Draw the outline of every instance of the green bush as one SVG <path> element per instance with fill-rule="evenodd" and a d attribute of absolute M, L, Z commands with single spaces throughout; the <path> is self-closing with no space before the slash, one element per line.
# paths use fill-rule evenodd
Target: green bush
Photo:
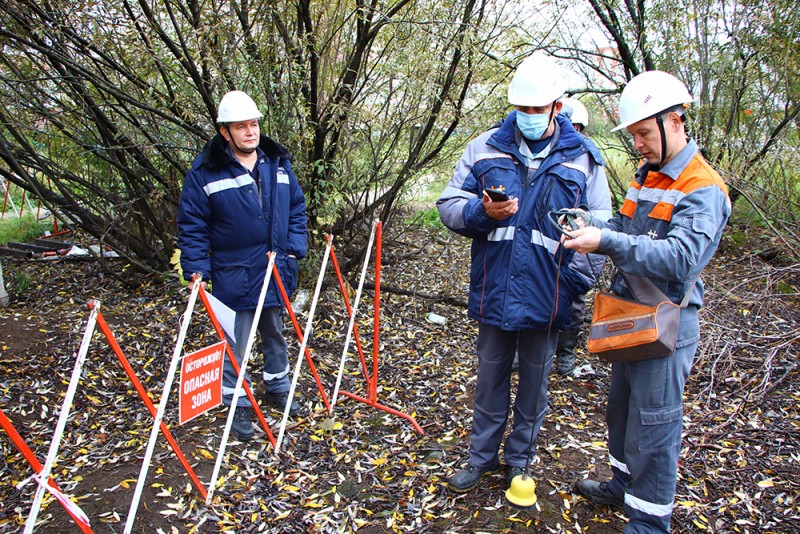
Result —
<path fill-rule="evenodd" d="M 425 227 L 430 228 L 443 229 L 445 228 L 440 219 L 439 213 L 436 206 L 420 211 L 413 217 L 412 223 L 419 224 Z"/>

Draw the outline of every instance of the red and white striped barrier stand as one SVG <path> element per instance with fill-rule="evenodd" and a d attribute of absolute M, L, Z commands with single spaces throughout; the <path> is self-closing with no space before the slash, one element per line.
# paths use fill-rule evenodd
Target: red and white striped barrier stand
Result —
<path fill-rule="evenodd" d="M 350 318 L 345 344 L 341 358 L 330 412 L 332 413 L 340 393 L 351 399 L 402 418 L 410 422 L 417 433 L 424 436 L 424 431 L 413 416 L 378 403 L 378 379 L 380 339 L 380 281 L 382 238 L 382 223 L 378 220 L 374 220 L 354 302 L 351 308 L 348 296 L 334 250 L 331 251 L 332 260 L 337 276 L 341 293 L 349 314 Z M 355 323 L 358 308 L 374 242 L 376 244 L 373 323 L 373 347 L 372 370 L 369 370 Z M 340 391 L 341 381 L 351 338 L 351 334 L 355 338 L 367 391 L 367 397 L 359 396 L 344 390 Z"/>
<path fill-rule="evenodd" d="M 85 513 L 73 502 L 60 491 L 60 489 L 52 477 L 48 478 L 46 483 L 40 475 L 43 469 L 43 466 L 33 452 L 28 446 L 3 411 L 0 408 L 0 425 L 10 437 L 12 442 L 35 471 L 35 476 L 38 483 L 48 485 L 47 489 L 52 492 L 58 501 L 63 507 L 83 533 L 92 533 L 89 520 Z"/>
<path fill-rule="evenodd" d="M 56 458 L 75 394 L 79 384 L 86 357 L 96 323 L 96 319 L 99 312 L 99 307 L 95 307 L 91 311 L 70 380 L 47 456 L 43 467 L 39 474 L 41 480 L 45 481 L 49 480 L 51 471 Z M 31 509 L 25 525 L 24 534 L 29 534 L 33 531 L 44 494 L 46 484 L 38 484 Z"/>

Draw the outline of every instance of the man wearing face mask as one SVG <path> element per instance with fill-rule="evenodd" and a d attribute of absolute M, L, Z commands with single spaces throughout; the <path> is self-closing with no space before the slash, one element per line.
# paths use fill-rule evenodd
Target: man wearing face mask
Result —
<path fill-rule="evenodd" d="M 443 223 L 454 232 L 472 239 L 471 277 L 468 313 L 478 324 L 477 352 L 478 366 L 469 457 L 466 466 L 448 479 L 448 488 L 460 494 L 475 488 L 483 476 L 500 468 L 499 450 L 508 419 L 510 404 L 510 379 L 515 352 L 519 353 L 519 385 L 514 406 L 513 428 L 505 442 L 504 452 L 508 484 L 517 476 L 529 475 L 537 437 L 547 408 L 547 378 L 552 365 L 558 330 L 570 325 L 572 299 L 588 290 L 595 281 L 575 268 L 580 256 L 560 245 L 560 232 L 546 220 L 551 212 L 566 208 L 608 206 L 609 194 L 606 180 L 587 181 L 593 166 L 603 165 L 599 152 L 574 130 L 569 119 L 559 114 L 562 105 L 560 99 L 567 87 L 566 73 L 552 58 L 537 52 L 519 64 L 508 90 L 509 103 L 516 107 L 501 124 L 477 137 L 468 145 L 437 205 Z"/>

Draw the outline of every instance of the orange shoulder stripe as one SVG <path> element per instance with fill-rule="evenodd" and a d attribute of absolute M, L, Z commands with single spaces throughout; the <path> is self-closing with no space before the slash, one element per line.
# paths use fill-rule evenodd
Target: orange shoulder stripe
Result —
<path fill-rule="evenodd" d="M 637 202 L 630 197 L 638 197 L 638 192 L 642 187 L 634 178 L 629 185 L 628 193 L 620 209 L 620 213 L 628 217 L 632 218 L 636 208 Z M 631 191 L 632 189 L 637 191 L 632 194 Z"/>
<path fill-rule="evenodd" d="M 685 170 L 674 184 L 672 188 L 687 194 L 703 187 L 714 185 L 718 187 L 728 194 L 728 187 L 720 176 L 706 160 L 698 153 L 693 158 Z"/>
<path fill-rule="evenodd" d="M 671 188 L 676 181 L 668 176 L 657 171 L 649 171 L 644 181 L 644 187 L 651 189 L 655 189 L 666 190 Z"/>
<path fill-rule="evenodd" d="M 626 199 L 620 209 L 620 214 L 624 215 L 630 218 L 632 218 L 636 208 L 636 202 Z"/>

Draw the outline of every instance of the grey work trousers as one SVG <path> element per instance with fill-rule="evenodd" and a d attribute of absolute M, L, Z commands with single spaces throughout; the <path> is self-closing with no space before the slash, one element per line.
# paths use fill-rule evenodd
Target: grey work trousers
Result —
<path fill-rule="evenodd" d="M 263 377 L 266 389 L 270 393 L 284 392 L 290 390 L 288 351 L 288 346 L 282 334 L 283 325 L 282 308 L 278 307 L 262 309 L 258 326 L 261 342 L 261 350 L 263 357 Z M 255 315 L 255 310 L 236 311 L 234 332 L 237 342 L 231 344 L 231 348 L 239 364 L 242 360 Z M 237 374 L 226 356 L 223 367 L 223 404 L 230 406 L 237 379 Z M 238 399 L 237 406 L 251 407 L 251 403 L 242 390 Z M 248 385 L 253 385 L 248 372 L 245 376 Z"/>
<path fill-rule="evenodd" d="M 557 337 L 557 331 L 538 330 L 505 331 L 493 326 L 480 324 L 477 341 L 478 367 L 469 459 L 470 464 L 477 467 L 487 467 L 497 462 L 500 445 L 506 426 L 509 413 L 512 365 L 516 351 L 519 355 L 519 385 L 514 405 L 513 427 L 505 443 L 504 453 L 506 462 L 509 466 L 524 467 L 534 455 L 536 440 L 547 410 L 547 397 L 548 375 L 551 370 Z"/>
<path fill-rule="evenodd" d="M 630 520 L 624 531 L 629 534 L 666 533 L 670 531 L 670 521 L 673 507 L 681 442 L 683 413 L 683 391 L 699 341 L 699 325 L 696 307 L 691 306 L 682 311 L 678 348 L 670 356 L 639 361 L 612 364 L 612 374 L 606 416 L 609 434 L 609 447 L 613 476 L 608 488 L 618 497 L 625 500 L 624 510 Z"/>

